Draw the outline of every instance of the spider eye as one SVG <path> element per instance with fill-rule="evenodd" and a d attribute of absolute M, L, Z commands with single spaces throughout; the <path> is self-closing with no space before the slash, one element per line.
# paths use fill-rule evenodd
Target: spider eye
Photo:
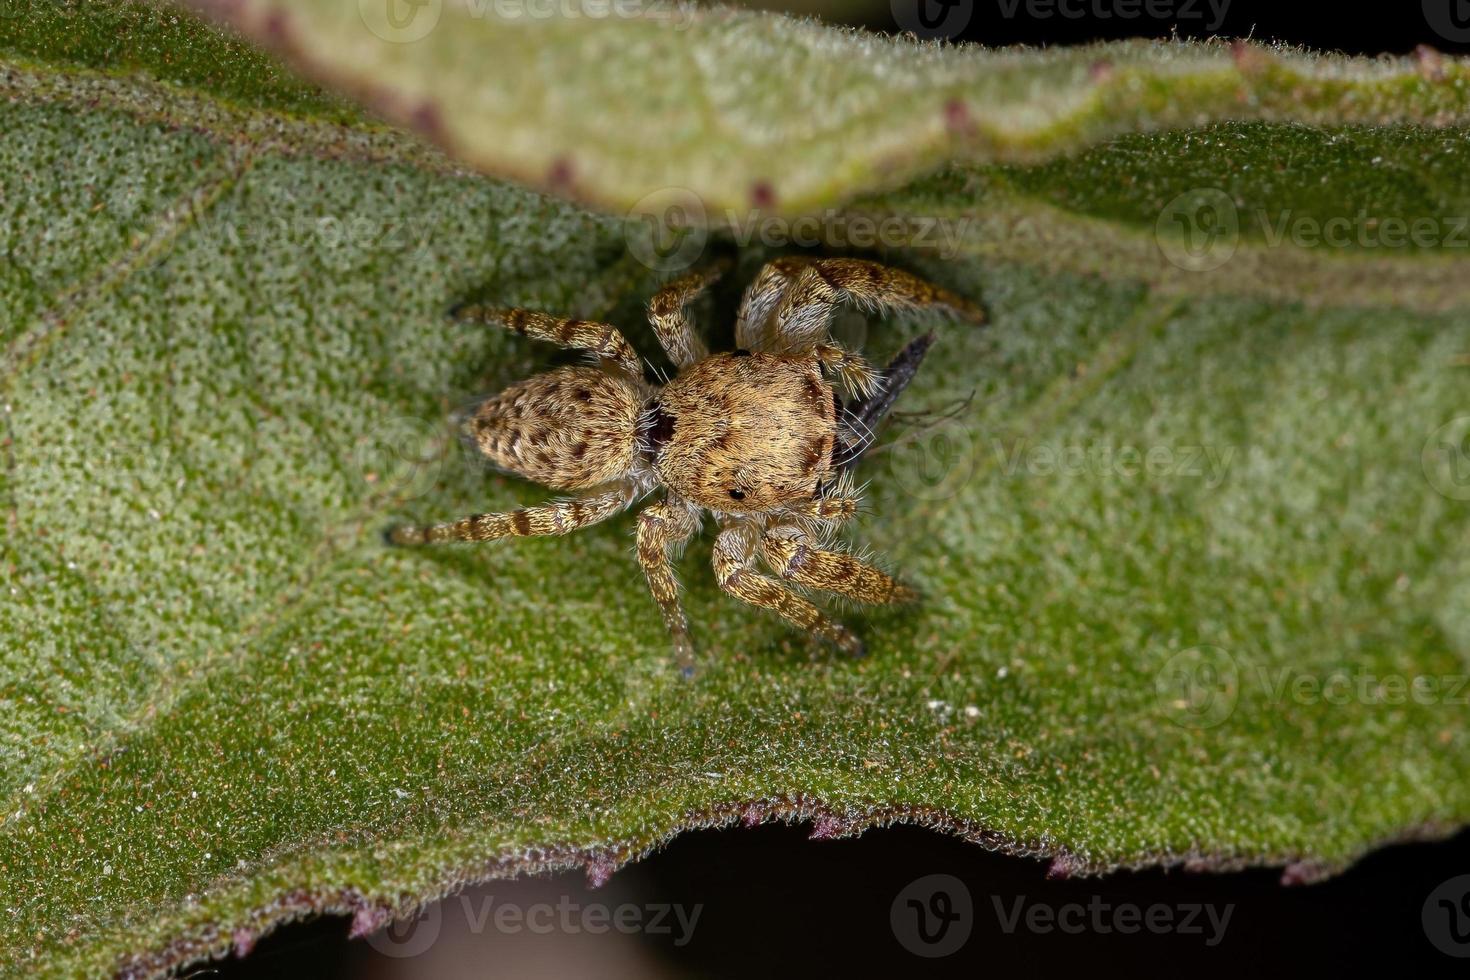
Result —
<path fill-rule="evenodd" d="M 730 497 L 735 500 L 739 501 L 744 499 L 746 495 L 744 491 L 732 488 L 728 492 Z"/>

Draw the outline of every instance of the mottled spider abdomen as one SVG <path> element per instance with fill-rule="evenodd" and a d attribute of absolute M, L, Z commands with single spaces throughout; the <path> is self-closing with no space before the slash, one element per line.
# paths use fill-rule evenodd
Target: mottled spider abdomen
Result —
<path fill-rule="evenodd" d="M 566 366 L 526 379 L 483 401 L 461 424 L 464 434 L 494 465 L 555 490 L 579 490 L 606 484 L 624 477 L 638 458 L 637 426 L 644 395 L 632 381 L 592 366 Z"/>
<path fill-rule="evenodd" d="M 810 500 L 830 474 L 837 427 L 834 391 L 823 378 L 819 361 L 813 356 L 740 351 L 710 356 L 682 371 L 661 391 L 656 411 L 666 416 L 664 439 L 655 463 L 660 479 L 676 493 L 713 510 L 738 513 L 766 511 L 795 500 Z"/>

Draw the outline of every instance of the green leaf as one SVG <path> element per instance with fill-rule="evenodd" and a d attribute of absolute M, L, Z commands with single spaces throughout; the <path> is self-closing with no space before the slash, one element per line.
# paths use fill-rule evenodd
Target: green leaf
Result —
<path fill-rule="evenodd" d="M 480 468 L 449 438 L 451 409 L 557 359 L 547 348 L 448 322 L 446 309 L 468 296 L 614 320 L 645 354 L 657 350 L 639 309 L 655 285 L 617 220 L 478 175 L 285 77 L 260 55 L 144 4 L 92 3 L 0 24 L 0 315 L 4 529 L 0 584 L 0 965 L 50 974 L 151 971 L 239 948 L 288 917 L 341 909 L 366 930 L 467 879 L 580 866 L 599 878 L 686 827 L 810 819 L 821 837 L 903 820 L 1084 873 L 1137 865 L 1287 865 L 1292 881 L 1330 872 L 1384 841 L 1446 833 L 1470 817 L 1466 676 L 1470 645 L 1470 491 L 1465 483 L 1470 337 L 1453 228 L 1470 197 L 1462 130 L 1245 123 L 1131 136 L 1027 167 L 979 156 L 895 190 L 873 182 L 870 137 L 948 72 L 952 91 L 1057 91 L 1089 54 L 1005 55 L 919 48 L 760 17 L 710 15 L 674 38 L 653 73 L 623 75 L 627 117 L 600 134 L 540 111 L 503 132 L 517 154 L 541 125 L 552 148 L 572 130 L 612 202 L 646 178 L 737 202 L 759 128 L 705 129 L 634 175 L 627 138 L 673 124 L 736 50 L 754 85 L 777 77 L 803 118 L 825 120 L 772 179 L 782 203 L 860 195 L 822 234 L 880 215 L 902 218 L 887 258 L 986 303 L 988 329 L 939 324 L 940 344 L 903 400 L 907 412 L 968 404 L 949 425 L 910 419 L 865 466 L 869 512 L 852 534 L 926 589 L 921 607 L 894 613 L 843 612 L 869 639 L 869 659 L 844 661 L 717 591 L 704 538 L 680 563 L 703 670 L 691 684 L 671 669 L 666 635 L 630 552 L 631 517 L 562 539 L 416 552 L 385 549 L 384 525 L 536 502 L 545 492 Z M 1121 101 L 1056 117 L 1021 108 L 984 117 L 991 147 L 1061 150 L 1112 132 L 1217 118 L 1242 77 L 1215 48 L 1110 48 Z M 1360 63 L 1282 57 L 1339 87 L 1297 100 L 1303 122 L 1411 121 L 1459 96 L 1459 63 L 1440 65 L 1444 83 Z M 578 45 L 617 67 L 628 24 L 531 26 L 476 61 L 479 85 L 508 92 L 525 64 L 562 65 Z M 1319 224 L 1362 210 L 1361 228 L 1430 219 L 1438 232 L 1404 247 L 1268 235 L 1283 211 Z M 816 111 L 867 44 L 894 89 L 854 91 L 873 117 Z M 700 320 L 722 346 L 739 289 L 774 252 L 755 239 Z M 922 328 L 911 319 L 852 320 L 841 329 L 881 360 Z M 539 78 L 551 107 L 600 98 L 593 67 Z M 1125 65 L 1196 65 L 1223 65 L 1165 86 Z M 1236 215 L 1235 235 L 1201 235 L 1204 215 Z M 953 141 L 923 150 L 929 163 L 979 150 Z M 851 160 L 824 179 L 797 180 L 811 161 Z M 952 249 L 918 240 L 925 226 L 953 231 Z M 984 66 L 1012 58 L 1003 87 Z"/>
<path fill-rule="evenodd" d="M 1320 125 L 1463 124 L 1470 116 L 1470 65 L 1424 49 L 1416 59 L 1368 61 L 1264 45 L 1119 43 L 1050 50 L 992 50 L 925 45 L 779 17 L 658 0 L 589 5 L 584 16 L 557 17 L 535 4 L 432 0 L 405 8 L 330 0 L 190 0 L 193 6 L 288 55 L 301 69 L 355 94 L 387 118 L 412 127 L 488 173 L 515 178 L 618 211 L 656 211 L 670 188 L 688 188 L 714 210 L 759 208 L 794 213 L 818 209 L 878 186 L 895 187 L 951 161 L 1030 161 L 1085 146 L 1114 135 L 1231 120 L 1259 120 Z"/>

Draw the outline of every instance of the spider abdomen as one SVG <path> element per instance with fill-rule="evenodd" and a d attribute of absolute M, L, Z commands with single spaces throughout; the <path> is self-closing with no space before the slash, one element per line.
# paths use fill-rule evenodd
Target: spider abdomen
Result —
<path fill-rule="evenodd" d="M 578 490 L 613 482 L 626 474 L 635 464 L 638 452 L 637 423 L 644 395 L 629 381 L 593 366 L 566 366 L 526 379 L 483 401 L 461 424 L 465 435 L 492 464 L 555 490 Z"/>

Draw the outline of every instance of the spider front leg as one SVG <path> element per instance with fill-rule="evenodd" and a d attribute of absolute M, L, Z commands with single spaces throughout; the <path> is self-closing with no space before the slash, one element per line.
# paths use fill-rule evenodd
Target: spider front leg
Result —
<path fill-rule="evenodd" d="M 808 535 L 798 528 L 788 525 L 778 525 L 767 530 L 763 536 L 761 548 L 767 563 L 780 577 L 808 587 L 839 594 L 863 603 L 879 605 L 911 602 L 918 599 L 918 593 L 881 570 L 849 554 L 814 547 Z"/>
<path fill-rule="evenodd" d="M 637 554 L 652 594 L 659 607 L 673 642 L 676 661 L 685 676 L 692 676 L 694 668 L 693 648 L 687 621 L 679 596 L 679 585 L 673 573 L 672 557 L 698 529 L 699 524 L 696 512 L 682 502 L 666 500 L 648 507 L 639 514 L 637 534 Z"/>
<path fill-rule="evenodd" d="M 753 526 L 745 524 L 726 529 L 717 536 L 713 551 L 713 566 L 719 586 L 730 595 L 750 604 L 770 609 L 798 628 L 835 645 L 851 656 L 861 656 L 866 652 L 862 640 L 843 625 L 832 620 L 814 605 L 781 582 L 755 571 L 760 532 Z"/>
<path fill-rule="evenodd" d="M 428 526 L 401 525 L 388 532 L 388 542 L 397 545 L 416 545 L 460 541 L 485 541 L 510 537 L 566 534 L 608 519 L 627 508 L 634 496 L 631 487 L 621 486 L 602 492 L 508 512 L 472 515 L 457 521 Z"/>
<path fill-rule="evenodd" d="M 984 322 L 984 311 L 971 302 L 907 272 L 867 260 L 840 258 L 811 260 L 800 258 L 786 258 L 773 261 L 771 274 L 762 273 L 747 295 L 750 319 L 769 318 L 759 330 L 764 345 L 773 350 L 799 352 L 813 349 L 825 340 L 833 312 L 841 302 L 848 299 L 862 308 L 882 310 L 939 308 L 976 323 Z M 784 283 L 777 304 L 771 298 L 777 285 Z"/>
<path fill-rule="evenodd" d="M 682 369 L 706 357 L 709 351 L 698 335 L 688 312 L 688 306 L 723 274 L 729 263 L 720 262 L 706 269 L 690 272 L 667 284 L 650 299 L 648 310 L 649 320 L 661 345 L 676 368 Z"/>
<path fill-rule="evenodd" d="M 767 350 L 773 347 L 769 333 L 771 316 L 787 289 L 794 273 L 791 262 L 787 260 L 777 260 L 766 264 L 745 291 L 737 315 L 735 334 L 737 345 L 741 348 L 753 350 Z"/>
<path fill-rule="evenodd" d="M 617 367 L 637 380 L 643 380 L 642 363 L 636 351 L 616 327 L 605 323 L 552 316 L 547 314 L 518 308 L 502 309 L 469 304 L 452 310 L 450 315 L 461 321 L 483 324 L 498 324 L 519 335 L 552 343 L 567 349 L 587 351 Z"/>

